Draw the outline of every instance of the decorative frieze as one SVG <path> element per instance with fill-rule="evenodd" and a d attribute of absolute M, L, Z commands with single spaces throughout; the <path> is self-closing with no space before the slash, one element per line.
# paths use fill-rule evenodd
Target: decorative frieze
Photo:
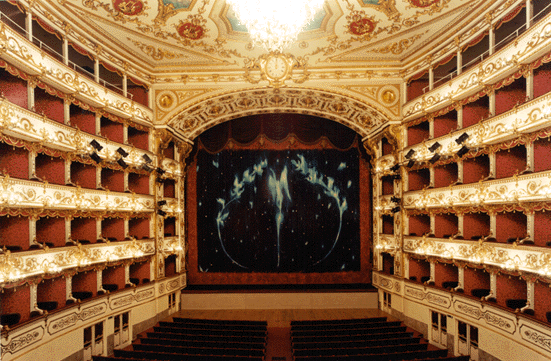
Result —
<path fill-rule="evenodd" d="M 477 320 L 484 320 L 487 325 L 498 328 L 512 334 L 516 331 L 516 320 L 508 318 L 489 309 L 485 310 L 479 309 L 480 305 L 475 305 L 469 304 L 459 300 L 454 300 L 454 308 L 457 312 Z"/>

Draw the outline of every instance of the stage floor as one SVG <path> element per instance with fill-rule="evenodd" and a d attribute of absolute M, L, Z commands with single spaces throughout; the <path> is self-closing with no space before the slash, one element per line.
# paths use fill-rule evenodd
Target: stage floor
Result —
<path fill-rule="evenodd" d="M 318 309 L 378 309 L 378 293 L 373 291 L 349 290 L 326 290 L 319 292 L 301 292 L 284 290 L 280 292 L 268 291 L 257 291 L 221 292 L 189 291 L 183 290 L 181 294 L 181 309 L 186 310 L 275 310 Z"/>

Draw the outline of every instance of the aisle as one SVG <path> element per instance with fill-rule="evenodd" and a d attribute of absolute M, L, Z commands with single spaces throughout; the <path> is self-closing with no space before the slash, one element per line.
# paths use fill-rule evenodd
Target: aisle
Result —
<path fill-rule="evenodd" d="M 290 324 L 289 327 L 268 327 L 268 332 L 266 354 L 266 361 L 292 361 L 292 353 L 290 335 Z"/>

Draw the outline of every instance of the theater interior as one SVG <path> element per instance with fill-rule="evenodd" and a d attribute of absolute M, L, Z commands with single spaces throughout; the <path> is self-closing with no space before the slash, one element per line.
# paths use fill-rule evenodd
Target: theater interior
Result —
<path fill-rule="evenodd" d="M 235 360 L 293 361 L 366 360 L 516 361 L 551 360 L 551 4 L 546 0 L 324 0 L 295 38 L 285 43 L 271 24 L 272 43 L 256 42 L 253 26 L 245 24 L 238 4 L 227 0 L 0 0 L 0 359 L 4 361 Z M 295 1 L 274 4 L 290 20 Z M 270 24 L 267 10 L 252 23 Z"/>

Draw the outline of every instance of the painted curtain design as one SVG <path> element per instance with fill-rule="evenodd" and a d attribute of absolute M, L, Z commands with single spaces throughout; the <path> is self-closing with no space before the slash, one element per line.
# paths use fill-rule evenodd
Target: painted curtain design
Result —
<path fill-rule="evenodd" d="M 199 148 L 197 156 L 197 202 L 198 266 L 200 272 L 335 272 L 360 270 L 359 202 L 359 155 L 356 148 L 346 150 L 330 149 L 280 150 L 224 150 L 214 154 Z"/>

